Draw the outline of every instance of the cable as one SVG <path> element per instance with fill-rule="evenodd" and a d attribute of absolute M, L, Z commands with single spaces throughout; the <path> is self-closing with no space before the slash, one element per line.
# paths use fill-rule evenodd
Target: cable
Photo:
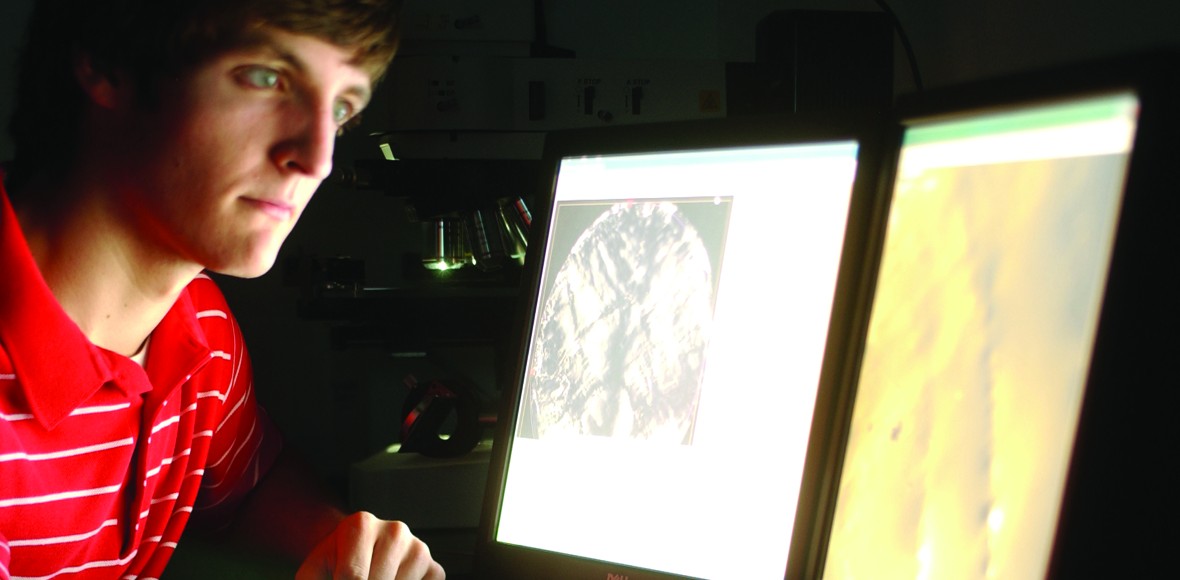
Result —
<path fill-rule="evenodd" d="M 904 28 L 894 12 L 884 0 L 875 0 L 876 4 L 889 16 L 904 48 L 911 70 L 915 85 L 918 91 L 923 90 L 923 85 L 915 54 Z"/>

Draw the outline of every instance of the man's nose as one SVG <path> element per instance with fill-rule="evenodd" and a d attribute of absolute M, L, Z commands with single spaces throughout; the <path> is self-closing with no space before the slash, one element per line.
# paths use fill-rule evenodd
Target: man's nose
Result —
<path fill-rule="evenodd" d="M 284 172 L 296 172 L 322 181 L 331 173 L 335 139 L 339 128 L 333 115 L 331 103 L 312 104 L 308 103 L 291 114 L 284 117 L 280 123 L 287 125 L 279 129 L 283 136 L 272 149 L 272 157 L 275 164 Z"/>

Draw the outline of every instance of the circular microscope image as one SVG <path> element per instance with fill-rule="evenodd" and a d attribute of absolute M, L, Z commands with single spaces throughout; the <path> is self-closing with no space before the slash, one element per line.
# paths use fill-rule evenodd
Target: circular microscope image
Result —
<path fill-rule="evenodd" d="M 709 250 L 698 231 L 673 202 L 621 202 L 608 207 L 579 237 L 555 276 L 539 317 L 524 411 L 527 416 L 522 435 L 542 438 L 566 435 L 607 436 L 690 444 L 714 304 L 715 280 Z M 728 204 L 695 204 L 698 213 L 711 217 L 727 214 Z"/>

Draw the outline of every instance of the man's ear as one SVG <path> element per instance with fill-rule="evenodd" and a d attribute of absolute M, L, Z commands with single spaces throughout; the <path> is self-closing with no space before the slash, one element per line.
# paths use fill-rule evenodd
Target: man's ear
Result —
<path fill-rule="evenodd" d="M 116 107 L 130 95 L 131 85 L 124 76 L 94 58 L 90 54 L 80 51 L 76 51 L 74 57 L 74 74 L 76 79 L 83 91 L 93 103 L 100 107 L 110 109 Z"/>

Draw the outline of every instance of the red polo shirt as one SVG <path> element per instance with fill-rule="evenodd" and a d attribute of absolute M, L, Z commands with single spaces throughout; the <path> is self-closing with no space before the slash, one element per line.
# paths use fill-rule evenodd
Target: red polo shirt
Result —
<path fill-rule="evenodd" d="M 277 454 L 280 440 L 253 398 L 251 367 L 238 326 L 213 280 L 201 275 L 188 286 L 153 333 L 144 366 L 91 343 L 61 309 L 36 267 L 5 192 L 0 184 L 0 578 L 148 578 L 160 576 L 190 516 L 220 520 L 258 480 Z"/>

